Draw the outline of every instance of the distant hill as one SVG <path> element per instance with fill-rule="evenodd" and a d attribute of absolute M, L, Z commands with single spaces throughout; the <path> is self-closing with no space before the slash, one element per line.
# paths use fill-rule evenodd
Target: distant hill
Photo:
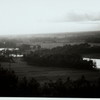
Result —
<path fill-rule="evenodd" d="M 57 33 L 45 33 L 37 34 L 39 33 L 35 34 L 17 34 L 19 35 L 15 34 L 9 35 L 10 34 L 6 35 L 0 35 L 0 38 L 55 38 L 53 37 L 60 38 L 68 37 L 79 36 L 94 36 L 99 35 L 100 37 L 100 31 L 86 31 L 82 32 L 71 32 Z"/>
<path fill-rule="evenodd" d="M 47 33 L 43 34 L 42 33 L 40 34 L 27 34 L 13 35 L 9 36 L 11 35 L 7 35 L 3 36 L 3 34 L 0 38 L 1 41 L 2 39 L 2 41 L 7 39 L 12 41 L 14 42 L 16 41 L 18 43 L 31 43 L 40 42 L 44 43 L 49 42 L 55 43 L 53 42 L 66 42 L 64 43 L 69 42 L 69 43 L 80 42 L 85 42 L 96 43 L 100 43 L 100 31 L 91 31 L 87 32 L 73 32 L 59 33 L 51 33 L 45 34 Z"/>

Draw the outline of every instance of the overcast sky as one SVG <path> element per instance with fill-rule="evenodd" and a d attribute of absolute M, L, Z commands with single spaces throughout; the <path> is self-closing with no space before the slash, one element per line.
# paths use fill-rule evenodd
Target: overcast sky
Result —
<path fill-rule="evenodd" d="M 91 31 L 100 30 L 100 0 L 0 0 L 0 34 L 19 34 L 44 33 L 54 33 L 63 32 L 80 31 Z"/>

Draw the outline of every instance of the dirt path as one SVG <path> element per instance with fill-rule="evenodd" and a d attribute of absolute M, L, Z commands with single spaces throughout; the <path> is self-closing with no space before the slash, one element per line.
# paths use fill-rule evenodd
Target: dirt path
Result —
<path fill-rule="evenodd" d="M 78 70 L 66 68 L 49 67 L 34 66 L 26 65 L 28 64 L 20 59 L 15 59 L 16 63 L 13 63 L 9 66 L 9 63 L 2 63 L 2 66 L 5 68 L 9 68 L 9 67 L 14 70 L 15 72 L 19 77 L 20 78 L 24 77 L 25 76 L 29 79 L 33 77 L 37 79 L 37 80 L 41 82 L 51 80 L 49 79 L 53 80 L 57 80 L 58 78 L 62 78 L 63 80 L 67 79 L 68 75 L 69 77 L 70 75 L 71 79 L 76 79 L 80 77 L 82 76 L 80 75 L 85 75 L 86 77 L 86 79 L 92 80 L 96 80 L 99 76 L 100 78 L 100 72 L 90 71 L 82 70 Z"/>

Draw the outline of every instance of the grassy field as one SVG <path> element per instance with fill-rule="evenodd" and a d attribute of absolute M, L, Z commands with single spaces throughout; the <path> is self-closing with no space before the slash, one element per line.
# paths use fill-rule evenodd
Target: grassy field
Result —
<path fill-rule="evenodd" d="M 37 79 L 39 82 L 43 82 L 51 80 L 55 81 L 56 80 L 59 78 L 63 78 L 61 79 L 66 80 L 69 75 L 71 79 L 75 80 L 81 77 L 81 75 L 84 75 L 86 78 L 87 79 L 91 81 L 94 81 L 100 77 L 100 71 L 96 71 L 82 70 L 72 69 L 68 68 L 64 68 L 48 67 L 34 66 L 30 66 L 25 63 L 27 62 L 24 62 L 20 59 L 16 59 L 16 63 L 12 63 L 10 66 L 9 63 L 2 63 L 2 67 L 6 68 L 10 68 L 14 70 L 17 75 L 18 75 L 20 79 L 25 76 L 28 78 L 26 79 L 29 79 L 33 77 Z"/>

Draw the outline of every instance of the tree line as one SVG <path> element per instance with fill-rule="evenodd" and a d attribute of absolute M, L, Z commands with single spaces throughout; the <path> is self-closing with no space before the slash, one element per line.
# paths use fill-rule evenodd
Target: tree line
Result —
<path fill-rule="evenodd" d="M 44 49 L 38 50 L 34 52 L 30 52 L 30 54 L 24 55 L 23 59 L 29 64 L 34 65 L 40 66 L 44 66 L 49 67 L 47 66 L 60 67 L 68 67 L 72 68 L 85 69 L 92 69 L 97 66 L 95 64 L 92 60 L 86 61 L 88 60 L 83 60 L 82 54 L 85 52 L 86 52 L 87 47 L 89 50 L 90 46 L 91 45 L 84 43 L 86 44 L 72 45 L 66 45 L 61 47 L 57 47 L 50 49 Z"/>
<path fill-rule="evenodd" d="M 83 74 L 79 79 L 75 80 L 71 80 L 71 78 L 69 77 L 64 81 L 61 79 L 56 80 L 55 82 L 51 80 L 50 80 L 47 82 L 42 83 L 42 84 L 39 82 L 34 78 L 33 78 L 29 80 L 25 77 L 21 79 L 17 78 L 19 77 L 15 75 L 15 72 L 10 69 L 5 69 L 1 67 L 0 68 L 0 96 L 3 97 L 78 97 L 89 98 L 87 97 L 92 98 L 92 97 L 95 98 L 100 98 L 100 92 L 98 92 L 100 89 L 100 77 L 95 83 L 89 82 L 91 81 L 86 80 L 85 76 Z"/>

